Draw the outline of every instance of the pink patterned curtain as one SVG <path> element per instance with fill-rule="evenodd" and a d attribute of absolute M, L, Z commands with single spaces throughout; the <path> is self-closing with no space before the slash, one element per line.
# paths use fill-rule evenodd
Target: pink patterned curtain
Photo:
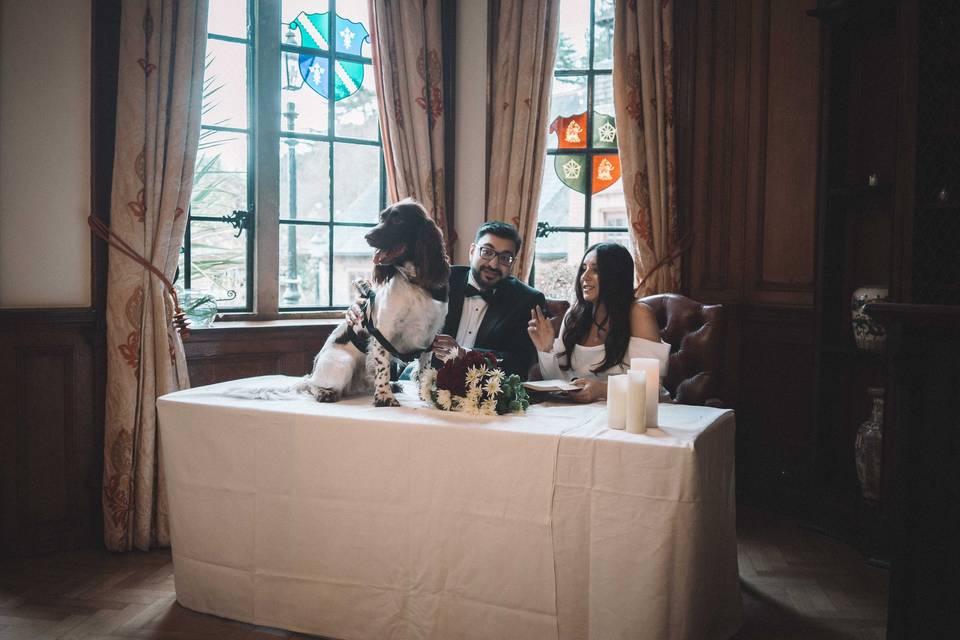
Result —
<path fill-rule="evenodd" d="M 185 229 L 199 136 L 202 87 L 206 41 L 207 0 L 124 0 L 122 10 L 116 136 L 110 224 L 113 233 L 173 280 Z M 189 385 L 184 351 L 178 334 L 172 329 L 173 302 L 160 280 L 139 264 L 112 248 L 109 255 L 107 306 L 108 374 L 107 378 L 103 492 L 104 530 L 106 548 L 118 551 L 170 544 L 162 470 L 158 459 L 156 398 Z"/>
<path fill-rule="evenodd" d="M 422 203 L 444 234 L 449 253 L 455 240 L 452 225 L 445 208 L 443 75 L 442 71 L 441 0 L 370 0 L 372 54 L 390 202 L 411 197 Z"/>
<path fill-rule="evenodd" d="M 550 92 L 557 47 L 559 0 L 490 0 L 494 3 L 493 12 L 497 17 L 490 72 L 491 110 L 491 145 L 489 159 L 486 207 L 487 219 L 506 221 L 516 226 L 524 241 L 514 274 L 525 282 L 532 266 L 539 199 L 545 161 Z"/>
<path fill-rule="evenodd" d="M 673 0 L 616 0 L 615 16 L 613 74 L 614 98 L 622 173 L 631 229 L 636 251 L 638 275 L 645 278 L 641 285 L 640 295 L 679 291 L 680 284 L 679 244 L 676 203 L 673 59 Z"/>

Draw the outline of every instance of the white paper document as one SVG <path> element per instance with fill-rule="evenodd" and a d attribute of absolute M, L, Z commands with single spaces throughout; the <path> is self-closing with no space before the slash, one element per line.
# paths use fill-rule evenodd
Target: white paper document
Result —
<path fill-rule="evenodd" d="M 542 392 L 568 391 L 581 389 L 581 387 L 561 379 L 553 379 L 549 380 L 524 382 L 522 386 L 531 391 Z"/>

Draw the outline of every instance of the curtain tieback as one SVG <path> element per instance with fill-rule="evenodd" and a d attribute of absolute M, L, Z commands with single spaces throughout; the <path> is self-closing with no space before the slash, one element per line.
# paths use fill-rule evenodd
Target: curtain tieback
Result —
<path fill-rule="evenodd" d="M 144 267 L 161 280 L 166 290 L 171 294 L 175 308 L 175 312 L 171 322 L 176 330 L 185 339 L 189 334 L 189 322 L 180 305 L 178 296 L 173 285 L 160 269 L 138 253 L 128 244 L 114 233 L 103 221 L 90 215 L 87 222 L 94 234 L 131 259 Z"/>
<path fill-rule="evenodd" d="M 656 272 L 662 267 L 672 262 L 678 258 L 691 247 L 693 240 L 693 233 L 689 232 L 678 241 L 674 248 L 670 249 L 665 256 L 656 262 L 640 279 L 638 286 L 635 290 L 635 294 L 641 290 L 644 283 Z"/>

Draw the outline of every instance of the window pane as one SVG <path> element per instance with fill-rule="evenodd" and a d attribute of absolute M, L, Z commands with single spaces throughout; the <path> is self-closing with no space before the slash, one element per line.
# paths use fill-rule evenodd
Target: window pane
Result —
<path fill-rule="evenodd" d="M 191 257 L 190 272 L 190 289 L 208 293 L 217 297 L 219 309 L 242 308 L 246 300 L 246 231 L 242 232 L 239 237 L 235 237 L 237 231 L 227 223 L 199 221 L 193 220 L 189 224 Z"/>
<path fill-rule="evenodd" d="M 335 102 L 335 135 L 342 137 L 349 137 L 376 141 L 378 137 L 378 106 L 374 86 L 372 65 L 359 65 L 364 71 L 362 84 L 354 94 Z"/>
<path fill-rule="evenodd" d="M 544 175 L 542 184 L 538 215 L 538 222 L 545 222 L 553 226 L 571 226 L 582 227 L 584 223 L 584 214 L 585 200 L 583 195 L 565 185 L 558 176 L 557 157 L 548 155 L 546 161 L 547 165 L 544 169 Z M 562 175 L 563 170 L 562 166 L 558 169 Z"/>
<path fill-rule="evenodd" d="M 329 217 L 329 143 L 285 138 L 280 139 L 280 218 L 285 219 L 295 218 L 328 221 Z M 290 181 L 292 173 L 295 179 Z"/>
<path fill-rule="evenodd" d="M 589 50 L 589 3 L 582 0 L 562 0 L 560 6 L 560 16 L 556 70 L 586 69 Z"/>
<path fill-rule="evenodd" d="M 562 77 L 553 79 L 549 121 L 552 125 L 559 117 L 568 117 L 587 112 L 587 77 Z M 548 148 L 558 148 L 558 133 L 550 132 L 548 136 Z"/>
<path fill-rule="evenodd" d="M 336 47 L 338 51 L 350 53 L 367 57 L 371 56 L 371 46 L 369 34 L 370 30 L 370 23 L 368 9 L 368 0 L 337 0 L 336 5 L 337 14 L 343 19 L 356 24 L 350 25 L 342 23 L 338 25 L 338 35 Z M 344 27 L 349 27 L 351 35 L 346 35 L 343 31 Z"/>
<path fill-rule="evenodd" d="M 538 238 L 534 262 L 536 287 L 542 291 L 547 297 L 572 301 L 575 297 L 574 286 L 576 272 L 583 254 L 584 233 L 555 232 L 547 238 Z"/>
<path fill-rule="evenodd" d="M 326 0 L 283 0 L 281 11 L 281 42 L 289 28 L 289 24 L 305 13 L 304 18 L 312 14 L 327 14 L 330 3 Z M 328 48 L 322 45 L 321 40 L 326 40 L 327 28 L 323 27 L 322 20 L 305 20 L 305 24 L 300 28 L 293 28 L 298 34 L 296 44 L 306 46 L 312 41 L 320 44 L 323 49 Z M 301 41 L 302 28 L 310 31 L 310 40 Z M 322 31 L 318 36 L 315 30 L 318 24 Z"/>
<path fill-rule="evenodd" d="M 594 13 L 594 69 L 612 69 L 613 34 L 614 18 L 614 0 L 595 0 Z"/>
<path fill-rule="evenodd" d="M 300 84 L 286 84 L 285 75 L 286 61 L 281 72 L 281 112 L 280 119 L 282 131 L 297 131 L 324 135 L 328 133 L 329 124 L 328 117 L 328 100 L 315 91 L 308 85 L 303 82 L 299 75 L 292 75 Z M 284 52 L 283 56 L 296 56 Z M 300 74 L 296 69 L 290 73 Z"/>
<path fill-rule="evenodd" d="M 328 306 L 329 294 L 328 288 L 329 268 L 328 262 L 329 250 L 329 235 L 328 228 L 324 226 L 280 224 L 279 269 L 280 308 Z"/>
<path fill-rule="evenodd" d="M 632 244 L 628 232 L 625 230 L 621 232 L 593 232 L 589 234 L 588 241 L 588 246 L 598 243 L 605 242 L 612 242 L 624 246 L 633 253 Z"/>
<path fill-rule="evenodd" d="M 202 106 L 202 124 L 240 128 L 247 128 L 247 45 L 216 40 L 208 40 L 207 47 Z"/>
<path fill-rule="evenodd" d="M 372 275 L 372 264 L 373 250 L 364 239 L 364 235 L 369 232 L 371 228 L 334 227 L 333 304 L 335 306 L 347 306 L 358 296 L 351 283 L 358 278 L 370 279 Z"/>
<path fill-rule="evenodd" d="M 210 0 L 208 15 L 208 32 L 216 34 L 243 38 L 247 38 L 247 0 Z"/>
<path fill-rule="evenodd" d="M 611 116 L 615 116 L 612 76 L 608 74 L 597 74 L 594 79 L 594 111 Z"/>
<path fill-rule="evenodd" d="M 623 192 L 623 183 L 622 178 L 603 191 L 593 194 L 591 204 L 591 227 L 628 227 L 628 223 L 625 199 Z"/>
<path fill-rule="evenodd" d="M 376 222 L 380 207 L 380 147 L 367 145 L 349 144 L 334 144 L 334 219 L 343 222 Z"/>
<path fill-rule="evenodd" d="M 191 196 L 191 216 L 224 216 L 236 209 L 247 210 L 247 135 L 242 133 L 201 130 L 200 147 L 196 160 L 193 190 Z"/>

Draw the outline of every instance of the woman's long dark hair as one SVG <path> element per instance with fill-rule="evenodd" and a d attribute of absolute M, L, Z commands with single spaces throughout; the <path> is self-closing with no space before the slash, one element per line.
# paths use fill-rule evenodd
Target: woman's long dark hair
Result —
<path fill-rule="evenodd" d="M 576 301 L 565 321 L 565 332 L 563 336 L 564 352 L 561 357 L 566 356 L 566 364 L 561 364 L 561 369 L 570 370 L 570 356 L 575 346 L 588 335 L 592 324 L 597 323 L 595 304 L 585 300 L 582 291 L 581 278 L 585 268 L 585 258 L 595 250 L 599 285 L 597 304 L 603 303 L 606 310 L 606 335 L 604 339 L 605 359 L 592 372 L 600 373 L 621 363 L 627 352 L 631 331 L 631 309 L 634 302 L 634 264 L 630 251 L 618 244 L 606 242 L 595 244 L 588 248 L 577 272 L 575 283 Z"/>

